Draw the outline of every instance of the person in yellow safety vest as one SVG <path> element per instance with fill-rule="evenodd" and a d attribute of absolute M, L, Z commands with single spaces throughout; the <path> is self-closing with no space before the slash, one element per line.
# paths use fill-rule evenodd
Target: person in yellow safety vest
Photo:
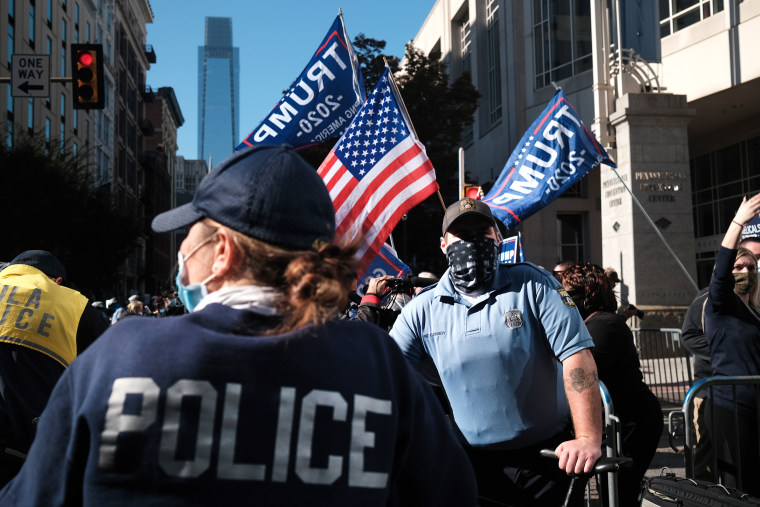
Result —
<path fill-rule="evenodd" d="M 49 252 L 41 250 L 28 250 L 18 255 L 0 271 L 0 487 L 8 482 L 19 470 L 34 436 L 36 420 L 40 415 L 57 380 L 74 359 L 104 331 L 108 328 L 108 323 L 82 294 L 63 285 L 66 281 L 66 271 L 61 261 Z"/>

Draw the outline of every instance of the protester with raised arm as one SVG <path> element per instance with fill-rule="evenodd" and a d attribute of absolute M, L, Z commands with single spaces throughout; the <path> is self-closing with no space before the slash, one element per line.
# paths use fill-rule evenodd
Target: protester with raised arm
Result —
<path fill-rule="evenodd" d="M 757 259 L 752 252 L 744 248 L 738 248 L 743 226 L 760 214 L 760 193 L 748 199 L 744 198 L 731 222 L 719 248 L 705 306 L 705 335 L 710 347 L 711 363 L 714 375 L 731 376 L 760 375 L 760 291 Z M 760 497 L 760 453 L 758 446 L 757 393 L 753 386 L 737 386 L 735 399 L 732 386 L 714 386 L 714 404 L 707 403 L 706 416 L 708 421 L 713 420 L 715 431 L 716 456 L 718 460 L 718 475 L 725 486 L 738 487 L 750 494 Z M 735 407 L 738 411 L 738 424 L 734 415 Z"/>

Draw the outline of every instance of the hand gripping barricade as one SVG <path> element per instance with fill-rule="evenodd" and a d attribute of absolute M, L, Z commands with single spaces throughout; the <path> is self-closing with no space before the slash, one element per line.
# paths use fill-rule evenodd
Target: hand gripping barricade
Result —
<path fill-rule="evenodd" d="M 738 480 L 737 488 L 732 488 L 706 481 L 695 479 L 694 453 L 696 444 L 696 429 L 694 425 L 694 399 L 707 395 L 706 403 L 713 404 L 712 390 L 716 386 L 731 386 L 735 400 L 737 386 L 750 386 L 754 388 L 756 399 L 760 397 L 760 376 L 716 376 L 702 379 L 695 383 L 686 394 L 681 410 L 671 411 L 668 416 L 669 432 L 671 437 L 678 436 L 679 430 L 683 426 L 685 472 L 686 478 L 680 478 L 671 473 L 648 479 L 643 492 L 642 506 L 681 505 L 685 507 L 692 506 L 714 506 L 751 505 L 760 506 L 760 499 L 742 492 L 741 469 L 735 470 Z M 714 441 L 712 441 L 712 470 L 720 472 Z M 742 452 L 752 452 L 743 446 L 741 441 L 737 440 L 734 452 L 740 456 Z M 714 433 L 715 420 L 706 420 L 706 426 Z M 738 415 L 738 408 L 734 408 L 734 413 Z"/>
<path fill-rule="evenodd" d="M 599 380 L 599 386 L 604 409 L 604 455 L 598 459 L 591 474 L 580 476 L 573 476 L 564 505 L 570 505 L 572 499 L 576 497 L 576 488 L 585 488 L 586 499 L 584 505 L 591 506 L 591 488 L 588 478 L 592 475 L 596 475 L 598 485 L 602 475 L 606 475 L 606 497 L 600 498 L 602 506 L 609 507 L 615 507 L 619 506 L 618 497 L 617 472 L 631 467 L 633 463 L 632 459 L 619 456 L 622 445 L 621 434 L 621 423 L 619 418 L 614 415 L 614 408 L 610 394 L 603 382 Z M 541 451 L 542 456 L 550 458 L 557 458 L 553 450 L 546 449 Z"/>
<path fill-rule="evenodd" d="M 620 457 L 619 452 L 621 448 L 620 419 L 614 415 L 614 409 L 610 394 L 603 382 L 599 381 L 599 385 L 604 409 L 604 429 L 606 436 L 604 455 L 598 459 L 591 474 L 580 476 L 573 476 L 567 494 L 565 505 L 569 505 L 572 499 L 581 494 L 585 486 L 586 499 L 584 505 L 591 506 L 591 493 L 588 478 L 593 475 L 600 476 L 606 473 L 608 488 L 607 497 L 601 501 L 605 507 L 615 507 L 619 506 L 618 499 L 616 472 L 630 468 L 633 463 L 631 459 Z M 503 504 L 481 496 L 478 504 L 482 506 L 502 506 Z M 540 451 L 542 456 L 552 459 L 558 459 L 553 449 L 544 449 Z"/>

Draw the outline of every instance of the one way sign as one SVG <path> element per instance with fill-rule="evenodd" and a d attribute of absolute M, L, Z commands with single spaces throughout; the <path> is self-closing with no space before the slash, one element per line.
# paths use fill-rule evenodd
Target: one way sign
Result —
<path fill-rule="evenodd" d="M 50 70 L 50 55 L 23 54 L 12 54 L 12 71 L 11 84 L 13 97 L 49 97 Z"/>

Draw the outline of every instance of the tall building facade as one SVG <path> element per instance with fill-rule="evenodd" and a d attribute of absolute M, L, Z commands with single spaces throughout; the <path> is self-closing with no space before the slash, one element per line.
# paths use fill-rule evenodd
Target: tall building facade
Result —
<path fill-rule="evenodd" d="M 205 17 L 205 45 L 198 47 L 198 158 L 207 161 L 211 159 L 214 166 L 233 153 L 239 141 L 239 49 L 232 46 L 232 18 Z"/>
<path fill-rule="evenodd" d="M 13 98 L 10 84 L 0 83 L 0 141 L 11 147 L 21 134 L 38 134 L 44 137 L 49 149 L 64 149 L 87 157 L 86 164 L 92 169 L 94 183 L 110 192 L 114 206 L 121 215 L 133 217 L 140 225 L 139 237 L 116 274 L 117 283 L 108 294 L 92 294 L 99 299 L 116 296 L 124 300 L 132 293 L 156 293 L 171 282 L 176 250 L 173 238 L 154 240 L 150 233 L 149 221 L 155 214 L 174 206 L 174 175 L 176 170 L 177 130 L 184 121 L 172 89 L 163 87 L 155 91 L 145 83 L 149 65 L 156 63 L 156 52 L 147 42 L 147 25 L 153 22 L 153 13 L 149 0 L 8 0 L 0 3 L 0 77 L 10 76 L 12 54 L 50 54 L 50 77 L 71 77 L 71 43 L 93 43 L 103 45 L 104 69 L 104 108 L 100 110 L 74 110 L 70 83 L 50 82 L 48 98 Z"/>
<path fill-rule="evenodd" d="M 480 185 L 493 183 L 526 129 L 555 94 L 554 81 L 618 163 L 618 171 L 603 166 L 592 171 L 569 191 L 520 225 L 526 259 L 550 269 L 559 260 L 588 261 L 617 268 L 628 300 L 639 307 L 684 308 L 696 292 L 688 278 L 701 288 L 708 283 L 716 249 L 743 195 L 760 192 L 760 63 L 751 50 L 760 44 L 760 0 L 653 2 L 652 29 L 659 35 L 654 57 L 643 58 L 616 40 L 616 27 L 643 18 L 641 10 L 650 3 L 621 0 L 620 20 L 599 0 L 437 0 L 413 42 L 417 48 L 428 54 L 439 50 L 453 78 L 468 69 L 481 96 L 473 127 L 462 133 L 466 169 Z M 622 46 L 623 58 L 615 60 L 599 37 L 598 27 L 604 26 L 614 50 Z M 676 255 L 672 255 L 654 232 L 660 233 Z M 674 313 L 669 325 L 681 326 Z M 636 200 L 654 223 L 648 223 Z M 648 319 L 647 327 L 659 324 Z"/>
<path fill-rule="evenodd" d="M 11 76 L 12 54 L 49 54 L 51 77 L 71 77 L 70 44 L 75 43 L 98 43 L 102 20 L 97 9 L 89 2 L 74 0 L 13 0 L 0 3 L 0 76 Z M 74 153 L 98 143 L 94 126 L 95 112 L 73 109 L 70 84 L 50 83 L 48 98 L 28 98 L 14 97 L 10 83 L 0 85 L 0 116 L 3 120 L 0 130 L 6 136 L 3 140 L 9 147 L 13 146 L 14 138 L 23 134 L 43 134 L 48 147 L 70 150 Z M 90 150 L 82 151 L 91 154 Z"/>
<path fill-rule="evenodd" d="M 173 89 L 169 87 L 160 87 L 155 93 L 155 100 L 145 104 L 144 125 L 148 130 L 144 139 L 144 167 L 146 172 L 144 197 L 145 213 L 145 222 L 143 226 L 148 231 L 153 217 L 174 207 L 176 200 L 173 180 L 177 172 L 177 130 L 185 122 Z M 145 274 L 146 282 L 146 291 L 155 294 L 169 289 L 167 281 L 171 281 L 175 266 L 177 246 L 174 241 L 174 234 L 152 234 L 148 236 Z"/>

